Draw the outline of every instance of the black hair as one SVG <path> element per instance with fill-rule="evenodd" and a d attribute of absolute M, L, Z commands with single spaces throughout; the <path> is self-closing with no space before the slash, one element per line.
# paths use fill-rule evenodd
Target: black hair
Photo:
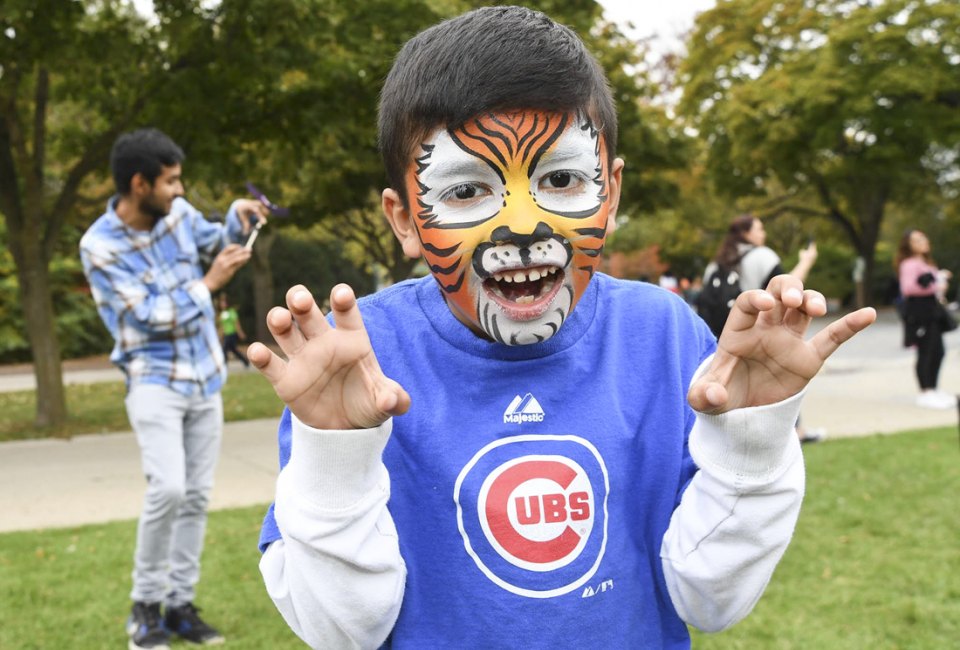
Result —
<path fill-rule="evenodd" d="M 605 74 L 576 33 L 540 12 L 517 6 L 482 7 L 429 28 L 409 40 L 398 54 L 381 92 L 379 111 L 379 144 L 390 185 L 406 200 L 403 178 L 414 148 L 432 130 L 441 126 L 454 130 L 473 117 L 484 113 L 534 109 L 587 114 L 604 136 L 611 163 L 615 155 L 617 133 L 616 110 Z"/>
<path fill-rule="evenodd" d="M 185 158 L 184 151 L 168 136 L 156 128 L 143 128 L 120 135 L 112 147 L 110 165 L 117 192 L 123 196 L 131 191 L 131 180 L 135 174 L 140 173 L 151 185 L 162 172 L 162 168 L 180 164 Z"/>
<path fill-rule="evenodd" d="M 728 270 L 736 267 L 743 256 L 739 249 L 740 244 L 747 243 L 746 234 L 752 229 L 754 222 L 758 219 L 752 214 L 743 214 L 734 218 L 729 225 L 727 233 L 719 248 L 714 260 L 721 269 Z"/>

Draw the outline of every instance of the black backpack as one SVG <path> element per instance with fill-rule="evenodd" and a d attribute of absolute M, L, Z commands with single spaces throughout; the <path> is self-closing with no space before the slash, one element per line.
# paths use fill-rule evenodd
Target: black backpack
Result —
<path fill-rule="evenodd" d="M 715 336 L 719 337 L 724 325 L 736 299 L 741 292 L 740 277 L 737 268 L 726 270 L 717 267 L 707 279 L 697 300 L 697 309 L 700 316 L 708 325 Z"/>

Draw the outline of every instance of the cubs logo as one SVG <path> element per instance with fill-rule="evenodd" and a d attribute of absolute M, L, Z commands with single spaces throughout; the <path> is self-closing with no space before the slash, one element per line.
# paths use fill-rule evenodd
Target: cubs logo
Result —
<path fill-rule="evenodd" d="M 541 436 L 529 435 L 497 440 L 480 450 L 464 467 L 457 480 L 454 497 L 457 506 L 458 524 L 466 550 L 482 573 L 499 586 L 515 594 L 536 598 L 554 597 L 574 591 L 593 577 L 603 557 L 607 535 L 607 499 L 610 484 L 603 460 L 592 443 L 575 436 Z"/>

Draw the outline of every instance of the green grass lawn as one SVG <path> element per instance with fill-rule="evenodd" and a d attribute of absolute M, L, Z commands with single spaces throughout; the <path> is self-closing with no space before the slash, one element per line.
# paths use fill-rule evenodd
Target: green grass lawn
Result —
<path fill-rule="evenodd" d="M 12 440 L 52 437 L 68 437 L 76 435 L 130 430 L 124 405 L 125 387 L 122 381 L 90 384 L 77 384 L 65 386 L 69 421 L 62 430 L 37 429 L 34 424 L 36 397 L 34 390 L 0 393 L 0 442 Z M 232 373 L 223 390 L 225 421 L 233 421 L 280 416 L 283 407 L 269 383 L 256 371 Z"/>
<path fill-rule="evenodd" d="M 936 649 L 957 647 L 960 632 L 960 452 L 956 428 L 832 441 L 805 448 L 808 477 L 807 494 L 796 535 L 764 596 L 749 617 L 729 631 L 713 635 L 695 634 L 693 646 L 698 649 L 798 649 L 835 650 Z M 0 534 L 0 647 L 20 650 L 58 648 L 91 649 L 124 647 L 123 623 L 128 610 L 129 575 L 134 537 L 134 521 L 77 528 Z M 264 592 L 257 568 L 256 540 L 264 507 L 212 512 L 198 601 L 206 616 L 226 634 L 230 648 L 282 649 L 302 647 L 287 629 Z"/>

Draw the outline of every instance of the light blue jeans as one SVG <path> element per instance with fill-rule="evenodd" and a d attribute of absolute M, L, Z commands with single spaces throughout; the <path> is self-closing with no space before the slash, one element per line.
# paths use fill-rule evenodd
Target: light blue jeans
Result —
<path fill-rule="evenodd" d="M 223 407 L 220 393 L 207 397 L 198 394 L 188 397 L 162 385 L 140 384 L 132 386 L 125 400 L 126 410 L 140 447 L 143 472 L 148 483 L 138 526 L 131 597 L 134 601 L 155 602 L 166 601 L 167 605 L 178 606 L 193 600 L 200 573 L 200 562 L 206 526 L 208 499 L 219 454 L 223 425 Z"/>

